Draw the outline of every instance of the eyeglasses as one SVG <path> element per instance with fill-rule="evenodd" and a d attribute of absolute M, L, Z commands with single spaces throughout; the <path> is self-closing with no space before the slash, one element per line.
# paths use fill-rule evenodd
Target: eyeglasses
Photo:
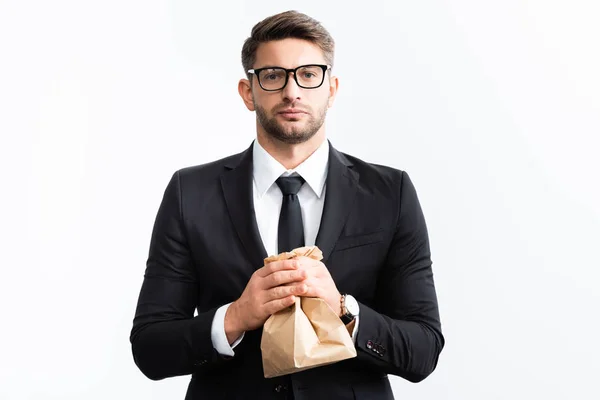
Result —
<path fill-rule="evenodd" d="M 248 70 L 248 73 L 256 75 L 261 88 L 266 91 L 277 91 L 282 89 L 287 85 L 289 78 L 289 73 L 292 72 L 294 76 L 294 79 L 299 87 L 307 89 L 314 89 L 320 87 L 324 81 L 326 71 L 331 69 L 330 65 L 311 64 L 309 65 L 304 65 L 291 69 L 287 69 L 279 67 L 270 67 Z"/>

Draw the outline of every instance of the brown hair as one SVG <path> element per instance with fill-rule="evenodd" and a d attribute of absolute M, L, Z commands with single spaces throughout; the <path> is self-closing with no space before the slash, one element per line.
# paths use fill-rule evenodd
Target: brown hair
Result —
<path fill-rule="evenodd" d="M 250 75 L 246 72 L 252 68 L 256 60 L 256 52 L 259 45 L 269 41 L 280 40 L 288 38 L 293 38 L 306 40 L 320 47 L 323 52 L 326 62 L 333 67 L 334 53 L 335 44 L 333 39 L 327 30 L 316 20 L 302 13 L 292 10 L 271 16 L 261 21 L 254 26 L 249 37 L 245 41 L 243 45 L 241 55 L 244 71 L 250 80 Z"/>

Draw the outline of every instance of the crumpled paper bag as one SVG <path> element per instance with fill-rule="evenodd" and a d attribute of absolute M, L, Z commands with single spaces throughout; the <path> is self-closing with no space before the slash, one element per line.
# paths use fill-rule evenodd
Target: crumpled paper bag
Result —
<path fill-rule="evenodd" d="M 353 342 L 347 328 L 338 316 L 323 299 L 311 297 L 297 297 L 294 305 L 272 315 L 264 324 L 261 342 L 262 359 L 265 378 L 274 377 L 289 374 L 355 357 L 357 353 Z M 322 260 L 322 252 L 315 246 L 297 248 L 292 251 L 269 257 L 265 259 L 265 265 L 273 261 L 284 259 L 289 259 L 299 256 L 307 256 L 318 260 Z"/>

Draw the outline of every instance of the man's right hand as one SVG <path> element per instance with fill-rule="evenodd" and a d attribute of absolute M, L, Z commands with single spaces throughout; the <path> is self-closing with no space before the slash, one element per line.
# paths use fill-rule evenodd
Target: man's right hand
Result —
<path fill-rule="evenodd" d="M 295 301 L 295 297 L 306 293 L 307 287 L 303 282 L 306 277 L 306 271 L 298 270 L 297 260 L 286 260 L 274 261 L 259 269 L 253 274 L 240 298 L 229 306 L 225 315 L 225 333 L 230 344 L 241 336 L 243 332 L 261 327 L 271 315 L 292 305 Z"/>

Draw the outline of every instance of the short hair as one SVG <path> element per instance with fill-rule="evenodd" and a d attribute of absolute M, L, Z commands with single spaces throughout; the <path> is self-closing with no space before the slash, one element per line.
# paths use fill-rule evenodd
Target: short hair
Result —
<path fill-rule="evenodd" d="M 333 67 L 335 42 L 329 32 L 324 28 L 320 22 L 304 14 L 294 10 L 290 10 L 266 18 L 255 25 L 252 30 L 250 36 L 245 41 L 242 48 L 241 56 L 244 72 L 250 80 L 250 75 L 247 71 L 252 68 L 256 60 L 256 53 L 259 46 L 262 43 L 290 38 L 302 39 L 310 42 L 318 46 L 323 52 L 326 62 Z"/>

